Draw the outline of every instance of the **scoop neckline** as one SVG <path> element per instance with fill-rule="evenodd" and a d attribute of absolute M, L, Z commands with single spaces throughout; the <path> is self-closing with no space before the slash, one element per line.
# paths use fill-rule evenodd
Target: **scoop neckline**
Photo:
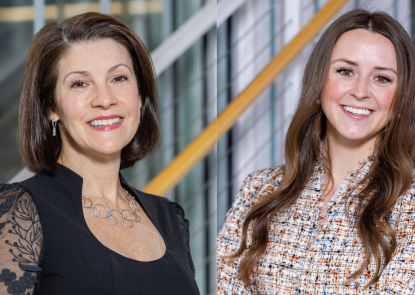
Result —
<path fill-rule="evenodd" d="M 155 227 L 162 238 L 166 247 L 164 254 L 160 257 L 154 260 L 144 261 L 134 259 L 130 257 L 125 256 L 106 246 L 95 236 L 89 227 L 86 221 L 83 213 L 82 202 L 82 196 L 83 178 L 78 174 L 69 168 L 61 164 L 57 165 L 65 169 L 79 177 L 81 181 L 80 194 L 76 201 L 76 206 L 79 210 L 81 222 L 87 233 L 94 241 L 97 244 L 101 247 L 107 252 L 113 255 L 118 256 L 127 260 L 134 262 L 146 264 L 159 262 L 167 258 L 169 247 L 163 232 L 159 227 L 159 224 L 154 219 L 158 217 L 150 215 L 146 209 L 138 196 L 135 192 L 135 190 L 130 187 L 123 177 L 121 173 L 118 174 L 123 187 L 127 189 L 128 191 L 137 201 Z"/>

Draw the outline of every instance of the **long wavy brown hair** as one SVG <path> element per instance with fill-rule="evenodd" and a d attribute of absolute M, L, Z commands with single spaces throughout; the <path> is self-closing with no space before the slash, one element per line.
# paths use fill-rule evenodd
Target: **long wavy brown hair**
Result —
<path fill-rule="evenodd" d="M 284 177 L 278 188 L 251 208 L 243 224 L 241 246 L 230 258 L 236 259 L 246 250 L 246 254 L 240 263 L 240 275 L 247 286 L 251 285 L 250 276 L 256 263 L 264 253 L 268 243 L 270 222 L 277 214 L 290 208 L 299 196 L 309 179 L 320 156 L 320 143 L 324 139 L 326 128 L 326 118 L 321 107 L 316 101 L 321 98 L 325 87 L 333 47 L 341 35 L 348 31 L 356 29 L 364 29 L 383 35 L 393 43 L 396 53 L 398 69 L 397 87 L 392 104 L 390 121 L 377 138 L 375 149 L 375 160 L 370 172 L 368 183 L 358 196 L 360 203 L 356 225 L 364 250 L 364 259 L 358 270 L 348 278 L 352 279 L 358 277 L 369 265 L 372 257 L 376 264 L 376 270 L 368 284 L 372 285 L 378 281 L 382 270 L 390 261 L 396 246 L 396 234 L 389 222 L 389 216 L 399 196 L 409 189 L 412 182 L 412 171 L 414 166 L 415 130 L 415 48 L 404 28 L 390 16 L 382 12 L 369 12 L 361 9 L 348 12 L 333 22 L 322 35 L 311 54 L 304 73 L 300 99 L 286 136 Z M 247 246 L 247 229 L 252 224 L 252 244 Z M 325 164 L 325 169 L 330 169 L 330 158 Z"/>

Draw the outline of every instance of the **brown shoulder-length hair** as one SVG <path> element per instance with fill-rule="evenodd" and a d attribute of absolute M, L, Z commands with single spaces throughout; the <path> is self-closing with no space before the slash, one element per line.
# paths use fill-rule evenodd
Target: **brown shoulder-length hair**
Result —
<path fill-rule="evenodd" d="M 55 89 L 58 77 L 60 60 L 74 44 L 105 39 L 113 39 L 125 47 L 131 56 L 139 91 L 142 101 L 140 124 L 134 137 L 129 144 L 122 149 L 120 169 L 128 168 L 154 151 L 159 145 L 161 138 L 161 126 L 158 111 L 158 98 L 155 74 L 150 54 L 138 36 L 125 24 L 113 17 L 97 13 L 89 12 L 65 20 L 61 22 L 51 22 L 44 26 L 34 37 L 31 42 L 24 77 L 19 112 L 18 143 L 23 163 L 31 172 L 51 172 L 55 171 L 62 145 L 59 131 L 55 137 L 52 136 L 52 126 L 49 116 L 49 110 L 56 110 Z"/>
<path fill-rule="evenodd" d="M 390 121 L 378 137 L 375 148 L 376 154 L 375 160 L 370 172 L 369 182 L 357 197 L 360 203 L 356 225 L 364 250 L 364 259 L 358 270 L 348 278 L 352 279 L 358 277 L 368 266 L 373 257 L 376 264 L 376 270 L 368 285 L 376 283 L 380 277 L 381 271 L 390 261 L 396 246 L 396 234 L 389 222 L 389 215 L 399 196 L 409 189 L 412 182 L 412 175 L 415 138 L 414 134 L 415 106 L 415 50 L 410 38 L 402 26 L 390 16 L 382 12 L 370 12 L 363 10 L 354 10 L 345 14 L 333 22 L 322 35 L 311 54 L 304 73 L 300 100 L 287 133 L 285 144 L 285 175 L 279 187 L 267 197 L 253 206 L 247 215 L 242 227 L 242 241 L 240 247 L 230 258 L 238 258 L 246 249 L 246 254 L 240 264 L 240 275 L 247 286 L 251 285 L 250 276 L 256 263 L 264 253 L 267 247 L 270 221 L 278 213 L 283 212 L 293 205 L 308 181 L 320 156 L 320 143 L 324 139 L 326 128 L 326 118 L 320 104 L 316 103 L 322 97 L 328 73 L 332 51 L 336 42 L 343 33 L 356 29 L 363 29 L 383 35 L 393 43 L 396 53 L 398 68 L 398 77 L 397 86 L 393 101 Z M 252 244 L 247 246 L 247 229 L 252 225 Z M 331 167 L 329 160 L 326 166 Z"/>

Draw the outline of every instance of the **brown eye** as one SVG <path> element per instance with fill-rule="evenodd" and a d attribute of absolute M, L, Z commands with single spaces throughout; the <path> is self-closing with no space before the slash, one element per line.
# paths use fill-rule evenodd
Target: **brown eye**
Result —
<path fill-rule="evenodd" d="M 86 83 L 82 81 L 76 81 L 72 83 L 71 88 L 82 88 L 86 87 Z"/>
<path fill-rule="evenodd" d="M 338 71 L 340 72 L 340 74 L 344 76 L 347 76 L 348 77 L 352 75 L 352 71 L 347 69 L 342 69 Z"/>
<path fill-rule="evenodd" d="M 122 82 L 127 80 L 127 77 L 126 77 L 122 75 L 118 76 L 115 78 L 114 79 L 115 82 Z"/>
<path fill-rule="evenodd" d="M 384 76 L 378 76 L 374 79 L 377 79 L 375 80 L 383 84 L 390 82 L 392 81 L 388 78 Z"/>

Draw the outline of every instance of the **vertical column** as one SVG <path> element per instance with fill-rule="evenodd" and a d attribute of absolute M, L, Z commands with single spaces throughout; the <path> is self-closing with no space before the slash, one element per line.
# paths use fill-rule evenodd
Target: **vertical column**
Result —
<path fill-rule="evenodd" d="M 255 46 L 256 48 L 255 30 L 250 29 L 254 27 L 256 9 L 257 3 L 253 0 L 247 0 L 235 13 L 231 19 L 231 43 L 234 48 L 232 49 L 231 62 L 231 85 L 230 89 L 232 100 L 238 94 L 252 81 L 255 76 Z M 252 155 L 256 152 L 256 137 L 255 130 L 250 125 L 258 123 L 251 121 L 256 116 L 254 103 L 240 116 L 233 126 L 231 137 L 233 147 L 231 157 L 232 167 L 230 167 L 232 172 L 231 195 L 235 196 L 238 191 L 243 180 L 250 173 L 255 170 L 254 163 L 251 159 Z"/>
<path fill-rule="evenodd" d="M 218 210 L 217 212 L 218 224 L 222 226 L 226 214 L 233 201 L 233 197 L 230 191 L 231 178 L 232 152 L 230 149 L 232 145 L 231 140 L 231 135 L 232 131 L 228 132 L 218 139 L 217 146 L 217 184 L 218 188 L 217 201 Z M 217 113 L 221 113 L 226 107 L 231 98 L 230 92 L 228 86 L 231 81 L 231 75 L 230 71 L 231 65 L 230 59 L 231 49 L 231 33 L 231 23 L 230 19 L 226 19 L 217 29 L 217 53 L 218 57 L 217 64 L 217 85 L 218 89 L 217 96 Z"/>
<path fill-rule="evenodd" d="M 396 18 L 405 29 L 411 37 L 412 38 L 414 31 L 411 27 L 413 16 L 414 18 L 414 12 L 413 8 L 415 7 L 415 1 L 407 0 L 402 0 L 400 1 L 396 1 L 397 17 L 398 18 Z"/>
<path fill-rule="evenodd" d="M 175 103 L 174 74 L 173 70 L 174 66 L 172 65 L 167 68 L 158 78 L 160 103 L 160 110 L 163 110 L 161 117 L 163 129 L 163 146 L 167 145 L 174 141 L 175 135 L 175 118 L 174 107 Z M 174 25 L 174 0 L 163 0 L 164 9 L 162 10 L 161 25 L 161 34 L 162 42 L 168 38 L 174 31 L 173 25 Z M 162 163 L 163 167 L 167 166 L 175 157 L 174 145 L 163 150 L 163 158 Z M 176 190 L 174 188 L 165 196 L 173 201 L 176 201 Z"/>
<path fill-rule="evenodd" d="M 34 34 L 35 34 L 45 25 L 44 10 L 45 4 L 45 0 L 33 0 L 34 14 L 34 27 L 33 25 L 34 30 Z"/>
<path fill-rule="evenodd" d="M 394 0 L 393 7 L 393 16 L 397 21 L 398 19 L 398 4 L 397 0 Z"/>
<path fill-rule="evenodd" d="M 285 137 L 287 131 L 292 117 L 295 111 L 301 88 L 301 79 L 302 75 L 299 57 L 295 58 L 283 73 L 285 81 L 285 87 L 290 86 L 288 90 L 284 94 L 284 125 L 281 130 Z M 299 0 L 285 0 L 284 13 L 285 23 L 290 22 L 290 26 L 288 26 L 284 32 L 284 45 L 288 44 L 298 33 L 301 29 L 301 4 Z"/>
<path fill-rule="evenodd" d="M 104 14 L 110 15 L 110 8 L 111 0 L 100 0 L 100 11 L 103 15 Z"/>
<path fill-rule="evenodd" d="M 270 93 L 271 109 L 270 107 L 271 114 L 270 123 L 271 121 L 270 139 L 271 143 L 270 144 L 270 149 L 271 155 L 270 162 L 271 166 L 275 165 L 275 127 L 275 100 L 276 84 L 275 80 L 270 87 Z M 270 16 L 270 41 L 271 45 L 270 54 L 271 52 L 270 58 L 273 59 L 276 53 L 275 44 L 275 27 L 276 29 L 275 20 L 275 0 L 270 0 L 270 7 L 271 11 Z"/>

